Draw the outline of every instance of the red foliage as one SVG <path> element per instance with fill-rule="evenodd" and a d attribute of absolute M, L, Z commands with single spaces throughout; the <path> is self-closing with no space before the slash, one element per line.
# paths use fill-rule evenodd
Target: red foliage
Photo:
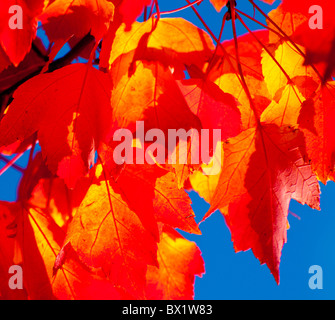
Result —
<path fill-rule="evenodd" d="M 320 182 L 335 180 L 335 141 L 333 129 L 335 95 L 333 82 L 335 27 L 332 15 L 334 4 L 330 1 L 285 1 L 268 15 L 266 30 L 253 32 L 247 27 L 247 17 L 236 8 L 233 0 L 211 1 L 217 12 L 228 6 L 222 25 L 232 24 L 235 38 L 222 42 L 222 31 L 218 37 L 210 30 L 197 11 L 199 0 L 188 4 L 198 15 L 206 31 L 181 18 L 165 18 L 159 10 L 159 1 L 143 0 L 53 0 L 15 0 L 23 8 L 23 29 L 11 29 L 8 23 L 10 6 L 15 2 L 7 0 L 0 3 L 0 157 L 8 162 L 2 173 L 26 150 L 30 155 L 19 186 L 17 202 L 0 202 L 0 298 L 9 299 L 192 299 L 194 295 L 194 279 L 206 272 L 200 250 L 194 243 L 183 238 L 175 229 L 200 234 L 186 189 L 193 189 L 212 206 L 204 220 L 219 208 L 230 230 L 236 251 L 252 250 L 261 263 L 266 263 L 278 284 L 282 248 L 287 241 L 288 211 L 292 199 L 320 210 Z M 144 121 L 146 134 L 151 129 L 159 129 L 166 135 L 170 129 L 181 130 L 221 129 L 221 140 L 217 146 L 211 146 L 210 154 L 221 163 L 221 174 L 207 176 L 208 163 L 190 163 L 190 149 L 204 145 L 191 139 L 187 140 L 187 163 L 169 164 L 168 156 L 181 153 L 181 142 L 172 151 L 165 141 L 161 148 L 166 151 L 166 162 L 125 164 L 118 163 L 113 156 L 117 146 L 112 136 L 121 128 L 135 134 L 137 121 Z M 7 288 L 8 268 L 15 263 L 24 268 L 24 290 L 15 293 Z M 324 13 L 324 30 L 311 30 L 308 26 L 310 5 L 321 5 Z M 46 49 L 36 32 L 39 21 L 51 45 Z M 131 140 L 131 150 L 141 153 L 147 146 Z M 246 26 L 248 34 L 237 37 L 236 23 Z M 58 60 L 57 54 L 66 42 L 72 48 Z M 258 14 L 263 14 L 256 1 L 249 0 Z M 134 22 L 143 12 L 146 22 Z M 78 57 L 86 57 L 88 62 L 74 63 Z M 42 152 L 33 153 L 38 142 Z M 7 155 L 17 155 L 9 161 Z M 270 5 L 272 0 L 262 0 Z"/>

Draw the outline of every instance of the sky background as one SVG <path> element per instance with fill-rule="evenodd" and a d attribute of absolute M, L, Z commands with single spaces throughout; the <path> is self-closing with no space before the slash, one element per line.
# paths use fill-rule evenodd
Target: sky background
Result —
<path fill-rule="evenodd" d="M 334 209 L 335 183 L 330 183 L 326 186 L 321 185 L 321 212 L 313 210 L 294 201 L 291 202 L 290 211 L 295 215 L 289 214 L 290 231 L 288 229 L 288 243 L 284 246 L 280 271 L 281 275 L 281 282 L 278 286 L 266 266 L 261 266 L 251 251 L 235 254 L 230 233 L 221 214 L 217 212 L 203 223 L 201 225 L 202 236 L 195 236 L 183 233 L 186 238 L 196 242 L 201 250 L 205 261 L 206 273 L 202 278 L 197 278 L 195 286 L 195 299 L 207 300 L 242 299 L 335 299 L 335 218 Z M 20 174 L 12 168 L 0 177 L 0 200 L 15 201 L 16 197 L 17 186 L 20 179 Z M 219 15 L 210 4 L 208 0 L 204 0 L 200 7 L 197 7 L 202 16 L 215 35 L 219 35 L 222 19 L 226 8 Z M 309 269 L 311 265 L 320 265 L 323 270 L 323 290 L 311 290 L 308 284 L 310 276 Z M 190 194 L 197 220 L 199 222 L 210 207 L 203 200 L 193 192 Z M 160 10 L 167 11 L 181 7 L 187 3 L 183 0 L 159 0 Z M 182 17 L 202 28 L 203 27 L 191 8 L 170 16 Z M 247 0 L 237 0 L 237 8 L 251 15 L 255 13 Z M 227 23 L 222 39 L 232 39 L 231 23 Z M 279 4 L 280 0 L 277 0 L 272 7 L 257 1 L 264 11 L 268 12 Z M 16 162 L 22 167 L 26 166 L 29 155 L 25 155 Z M 259 29 L 258 25 L 248 20 L 248 26 L 253 30 Z M 243 34 L 247 31 L 237 22 L 237 30 L 239 34 Z M 265 23 L 264 17 L 256 15 L 257 20 Z M 4 162 L 0 160 L 0 169 L 4 166 Z"/>

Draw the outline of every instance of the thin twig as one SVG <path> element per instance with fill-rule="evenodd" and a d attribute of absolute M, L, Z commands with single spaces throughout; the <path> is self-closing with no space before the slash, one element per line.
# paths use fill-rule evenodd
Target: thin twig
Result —
<path fill-rule="evenodd" d="M 19 166 L 15 163 L 11 163 L 13 164 L 10 164 L 10 168 L 11 167 L 22 174 L 24 173 L 25 169 Z M 0 154 L 0 160 L 6 163 L 7 164 L 12 161 L 8 159 L 7 158 Z M 7 167 L 7 169 L 5 171 L 9 169 Z M 1 170 L 3 170 L 2 168 Z"/>
<path fill-rule="evenodd" d="M 277 60 L 270 51 L 257 37 L 244 22 L 240 15 L 236 13 L 236 16 L 237 18 L 242 24 L 246 29 L 253 37 L 266 52 L 271 58 L 279 68 L 288 80 L 289 84 L 293 83 L 292 80 L 280 63 Z"/>
<path fill-rule="evenodd" d="M 202 2 L 204 0 L 195 0 L 194 2 L 190 3 L 189 4 L 179 8 L 168 11 L 160 12 L 160 16 L 164 15 L 168 15 L 176 13 L 182 11 L 195 5 Z M 158 14 L 156 13 L 155 13 L 154 16 Z"/>
<path fill-rule="evenodd" d="M 246 17 L 252 21 L 256 23 L 266 29 L 272 32 L 278 36 L 279 38 L 283 38 L 283 35 L 282 35 L 277 31 L 265 24 L 264 24 L 256 19 L 247 14 L 240 10 L 236 8 L 235 7 L 235 11 L 240 14 Z"/>
<path fill-rule="evenodd" d="M 226 12 L 223 18 L 220 32 L 217 44 L 216 43 L 216 47 L 212 57 L 208 65 L 208 67 L 206 71 L 206 75 L 208 75 L 210 71 L 211 71 L 215 64 L 215 57 L 217 56 L 218 48 L 220 47 L 221 41 L 222 36 L 225 25 L 226 22 L 229 14 L 230 13 Z"/>
<path fill-rule="evenodd" d="M 58 59 L 52 62 L 49 67 L 47 72 L 52 72 L 65 66 L 69 64 L 76 58 L 80 55 L 82 51 L 94 41 L 95 41 L 95 38 L 89 34 L 88 34 L 83 38 L 73 47 L 71 51 L 67 53 L 64 57 Z M 21 85 L 28 80 L 37 75 L 43 70 L 43 66 L 41 66 L 31 73 L 13 85 L 2 92 L 0 94 L 10 94 L 14 91 Z"/>
<path fill-rule="evenodd" d="M 23 153 L 20 153 L 16 155 L 10 160 L 7 160 L 7 159 L 1 156 L 0 159 L 6 162 L 7 162 L 5 166 L 0 170 L 0 176 L 2 176 L 8 169 L 12 167 L 16 169 L 16 168 L 20 168 L 17 166 L 14 167 L 15 162 L 23 156 Z M 23 173 L 25 171 L 23 169 L 23 172 L 20 169 L 19 171 Z"/>
<path fill-rule="evenodd" d="M 236 54 L 237 64 L 243 88 L 246 94 L 250 104 L 250 106 L 255 116 L 256 121 L 259 127 L 261 127 L 260 119 L 259 119 L 257 111 L 249 89 L 245 79 L 240 61 L 239 51 L 239 47 L 235 21 L 236 17 L 235 6 L 233 5 L 231 6 L 232 16 L 232 25 Z"/>

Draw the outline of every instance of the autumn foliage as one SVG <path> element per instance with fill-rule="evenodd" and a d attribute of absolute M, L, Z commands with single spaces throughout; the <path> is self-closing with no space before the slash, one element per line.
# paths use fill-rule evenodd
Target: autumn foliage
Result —
<path fill-rule="evenodd" d="M 278 284 L 281 253 L 287 238 L 289 204 L 292 199 L 320 210 L 320 182 L 334 181 L 335 149 L 334 121 L 335 113 L 335 85 L 332 79 L 335 66 L 335 21 L 332 16 L 335 6 L 331 0 L 286 0 L 267 15 L 259 7 L 260 1 L 248 0 L 257 14 L 266 18 L 267 24 L 259 23 L 260 31 L 253 31 L 247 26 L 255 17 L 239 10 L 239 1 L 227 0 L 210 0 L 218 12 L 216 19 L 223 19 L 220 34 L 214 34 L 201 17 L 201 11 L 208 1 L 186 1 L 180 11 L 193 9 L 203 26 L 202 30 L 183 18 L 170 18 L 169 14 L 179 11 L 160 12 L 160 0 L 2 0 L 0 4 L 0 159 L 7 162 L 1 174 L 23 154 L 30 156 L 19 185 L 16 203 L 0 202 L 0 299 L 193 299 L 195 277 L 204 275 L 205 265 L 197 245 L 184 238 L 177 230 L 200 235 L 187 191 L 194 190 L 210 204 L 210 210 L 204 214 L 203 221 L 220 209 L 230 230 L 235 251 L 252 250 L 262 265 L 266 263 Z M 149 164 L 144 161 L 120 165 L 112 159 L 116 144 L 112 137 L 119 128 L 126 128 L 135 133 L 137 121 L 144 121 L 146 130 L 158 128 L 165 133 L 170 129 L 220 129 L 222 142 L 210 151 L 213 158 L 221 148 L 221 174 L 205 175 L 206 163 Z M 24 289 L 13 291 L 8 288 L 8 269 L 13 264 L 23 266 Z M 317 4 L 324 8 L 324 30 L 314 30 L 309 27 L 309 6 Z M 23 29 L 11 29 L 8 24 L 10 6 L 16 4 L 23 8 Z M 233 32 L 233 39 L 224 39 L 223 32 L 227 29 Z M 245 28 L 245 35 L 237 36 L 237 25 Z M 59 57 L 59 53 L 66 44 L 70 49 Z M 133 143 L 134 151 L 146 147 Z M 275 1 L 262 0 L 270 5 Z"/>

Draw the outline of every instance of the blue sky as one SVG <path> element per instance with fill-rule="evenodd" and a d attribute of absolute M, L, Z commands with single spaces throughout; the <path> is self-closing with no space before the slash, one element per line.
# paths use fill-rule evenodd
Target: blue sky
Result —
<path fill-rule="evenodd" d="M 292 201 L 290 209 L 295 215 L 289 215 L 289 220 L 291 227 L 288 233 L 288 243 L 284 246 L 281 267 L 281 282 L 278 286 L 266 266 L 261 266 L 251 251 L 235 254 L 230 233 L 221 214 L 218 212 L 201 224 L 202 236 L 194 236 L 183 233 L 187 238 L 196 242 L 201 249 L 206 265 L 206 275 L 196 280 L 195 293 L 195 299 L 211 299 L 215 300 L 228 299 L 335 299 L 335 234 L 333 230 L 335 226 L 335 218 L 333 200 L 335 193 L 335 183 L 330 183 L 326 186 L 322 186 L 321 206 L 322 212 L 316 211 Z M 16 189 L 21 174 L 10 168 L 5 174 L 0 177 L 0 200 L 12 201 L 16 200 Z M 219 33 L 225 8 L 219 15 L 206 0 L 199 7 L 200 12 L 210 28 L 217 36 Z M 311 265 L 318 265 L 322 267 L 324 278 L 324 290 L 311 290 L 307 284 L 311 276 L 308 272 Z M 210 206 L 194 193 L 190 194 L 193 204 L 193 208 L 199 222 Z M 167 11 L 183 6 L 187 2 L 183 0 L 159 0 L 161 11 Z M 181 16 L 202 28 L 201 23 L 190 8 L 171 16 Z M 236 0 L 239 9 L 253 15 L 253 10 L 247 0 Z M 230 23 L 228 23 L 222 39 L 230 39 L 232 36 Z M 28 159 L 27 154 L 17 161 L 18 165 L 24 167 Z M 258 1 L 263 10 L 268 12 L 271 7 Z M 260 27 L 256 24 L 249 21 L 248 26 L 254 30 Z M 238 31 L 240 35 L 246 32 L 238 23 Z M 257 19 L 265 23 L 263 16 L 256 15 Z M 4 162 L 0 160 L 0 168 L 4 167 Z M 275 5 L 280 2 L 276 0 Z"/>

